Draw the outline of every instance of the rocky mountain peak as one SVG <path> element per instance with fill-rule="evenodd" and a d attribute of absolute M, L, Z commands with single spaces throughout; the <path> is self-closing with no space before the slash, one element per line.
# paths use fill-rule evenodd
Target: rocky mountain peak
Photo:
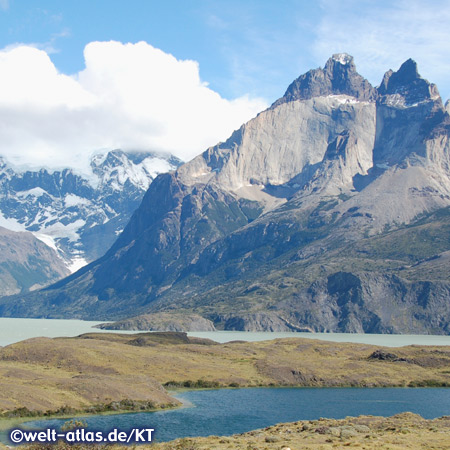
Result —
<path fill-rule="evenodd" d="M 284 96 L 273 104 L 273 107 L 289 102 L 299 100 L 305 100 L 316 97 L 335 95 L 348 95 L 362 101 L 370 101 L 376 99 L 376 91 L 367 80 L 360 75 L 357 71 L 352 56 L 345 53 L 335 54 L 326 62 L 325 67 L 311 70 L 297 78 L 288 88 Z"/>
<path fill-rule="evenodd" d="M 411 59 L 407 59 L 401 66 L 397 72 L 390 70 L 385 73 L 381 84 L 378 89 L 378 93 L 383 97 L 382 102 L 390 104 L 392 103 L 399 104 L 406 106 L 410 106 L 430 100 L 436 100 L 440 101 L 439 93 L 436 86 L 420 76 L 418 72 L 417 63 Z"/>
<path fill-rule="evenodd" d="M 447 100 L 445 104 L 445 109 L 449 115 L 450 113 L 450 100 Z"/>
<path fill-rule="evenodd" d="M 345 73 L 353 75 L 359 75 L 356 70 L 356 68 L 353 57 L 345 53 L 340 53 L 338 54 L 333 54 L 327 61 L 324 68 L 324 72 L 329 73 L 331 78 L 338 77 Z"/>
<path fill-rule="evenodd" d="M 183 162 L 172 155 L 153 152 L 127 152 L 117 149 L 104 154 L 95 155 L 91 161 L 91 167 L 94 174 L 97 178 L 97 182 L 104 186 L 109 186 L 112 190 L 121 191 L 126 183 L 133 185 L 144 191 L 148 189 L 151 181 L 157 174 L 167 172 L 176 168 Z"/>
<path fill-rule="evenodd" d="M 327 61 L 327 64 L 334 62 L 338 62 L 342 65 L 353 65 L 354 70 L 356 70 L 354 64 L 354 60 L 352 56 L 347 54 L 348 53 L 340 53 L 336 54 L 333 54 L 331 58 Z"/>
<path fill-rule="evenodd" d="M 417 79 L 421 78 L 418 72 L 417 63 L 412 59 L 410 58 L 404 62 L 401 66 L 397 73 L 398 76 L 404 78 L 402 79 L 406 82 L 412 82 Z"/>

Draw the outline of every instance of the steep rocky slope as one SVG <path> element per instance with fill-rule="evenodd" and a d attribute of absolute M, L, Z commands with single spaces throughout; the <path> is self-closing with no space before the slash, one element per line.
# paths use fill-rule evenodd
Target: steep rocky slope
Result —
<path fill-rule="evenodd" d="M 449 333 L 450 316 L 448 270 L 445 266 L 421 276 L 427 260 L 449 250 L 450 204 L 450 119 L 435 86 L 419 76 L 415 61 L 407 60 L 397 72 L 387 71 L 379 88 L 374 88 L 356 72 L 352 57 L 340 53 L 330 58 L 323 69 L 315 69 L 295 80 L 282 99 L 237 130 L 227 141 L 209 149 L 173 173 L 157 176 L 122 234 L 105 256 L 63 281 L 18 304 L 15 298 L 0 301 L 2 315 L 43 314 L 53 317 L 92 317 L 107 319 L 159 312 L 196 313 L 213 322 L 217 328 L 259 330 L 308 330 L 360 332 Z"/>
<path fill-rule="evenodd" d="M 36 238 L 30 232 L 16 232 L 0 227 L 0 296 L 15 294 L 22 291 L 35 290 L 58 280 L 69 274 L 69 271 L 62 262 L 55 251 Z"/>

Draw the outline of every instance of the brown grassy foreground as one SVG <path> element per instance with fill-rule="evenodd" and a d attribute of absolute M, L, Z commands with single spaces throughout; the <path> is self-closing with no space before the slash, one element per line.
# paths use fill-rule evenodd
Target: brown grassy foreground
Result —
<path fill-rule="evenodd" d="M 162 386 L 210 387 L 249 386 L 450 386 L 450 347 L 428 347 L 412 346 L 392 349 L 362 344 L 345 344 L 295 338 L 258 342 L 236 342 L 217 344 L 211 341 L 185 337 L 184 333 L 163 333 L 130 335 L 90 333 L 77 338 L 36 338 L 14 344 L 0 349 L 0 414 L 4 417 L 39 415 L 55 413 L 98 412 L 147 409 L 176 405 L 177 401 L 169 396 Z"/>
<path fill-rule="evenodd" d="M 159 450 L 228 450 L 232 449 L 253 450 L 308 450 L 361 449 L 419 449 L 424 450 L 437 449 L 448 450 L 450 446 L 450 416 L 433 420 L 426 420 L 419 416 L 411 413 L 405 413 L 388 418 L 365 416 L 340 420 L 324 419 L 283 424 L 228 437 L 213 437 L 189 439 L 179 439 L 175 441 L 144 447 L 148 449 Z"/>
<path fill-rule="evenodd" d="M 429 450 L 433 449 L 448 450 L 450 446 L 450 416 L 432 420 L 426 420 L 416 414 L 404 413 L 387 418 L 370 416 L 350 417 L 341 420 L 327 419 L 280 424 L 263 429 L 226 437 L 185 438 L 165 443 L 156 443 L 149 445 L 134 447 L 119 446 L 71 445 L 64 443 L 45 445 L 22 446 L 18 448 L 30 450 L 81 450 L 85 449 L 112 450 L 137 448 L 141 450 L 319 450 L 358 449 L 377 450 L 381 449 L 392 450 L 412 449 Z"/>

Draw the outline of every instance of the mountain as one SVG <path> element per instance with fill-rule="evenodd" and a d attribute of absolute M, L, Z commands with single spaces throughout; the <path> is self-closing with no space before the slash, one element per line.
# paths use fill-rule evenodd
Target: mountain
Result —
<path fill-rule="evenodd" d="M 104 256 L 65 279 L 36 294 L 0 300 L 0 314 L 7 315 L 116 319 L 144 315 L 147 324 L 153 316 L 201 316 L 219 329 L 260 330 L 291 330 L 398 333 L 450 333 L 450 275 L 447 264 L 450 247 L 450 118 L 434 85 L 420 77 L 415 61 L 407 60 L 398 71 L 388 71 L 377 89 L 357 73 L 352 56 L 339 53 L 328 60 L 324 68 L 310 71 L 293 82 L 281 99 L 237 130 L 227 139 L 171 173 L 157 176 L 123 232 Z"/>
<path fill-rule="evenodd" d="M 103 154 L 97 154 L 92 157 L 90 164 L 92 172 L 91 177 L 79 175 L 69 168 L 52 171 L 47 169 L 20 171 L 16 170 L 4 160 L 0 158 L 0 224 L 16 231 L 30 231 L 39 239 L 54 248 L 72 271 L 102 256 L 112 244 L 127 223 L 154 177 L 161 172 L 173 170 L 182 162 L 173 156 L 147 152 L 133 153 L 116 150 Z"/>
<path fill-rule="evenodd" d="M 16 232 L 0 227 L 0 296 L 11 295 L 19 292 L 38 289 L 50 284 L 66 276 L 71 272 L 64 266 L 56 251 L 49 247 L 41 241 L 34 237 L 32 233 L 26 232 Z"/>

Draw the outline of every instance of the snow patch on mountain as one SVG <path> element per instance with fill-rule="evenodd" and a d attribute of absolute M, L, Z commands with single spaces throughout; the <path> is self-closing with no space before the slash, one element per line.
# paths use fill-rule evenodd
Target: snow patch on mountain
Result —
<path fill-rule="evenodd" d="M 74 256 L 76 257 L 72 258 L 71 262 L 67 264 L 67 267 L 71 273 L 75 273 L 76 272 L 83 267 L 89 263 L 83 257 L 79 256 Z"/>
<path fill-rule="evenodd" d="M 353 57 L 345 53 L 340 53 L 332 55 L 332 58 L 333 60 L 338 62 L 343 65 L 346 65 L 352 62 L 353 61 Z"/>
<path fill-rule="evenodd" d="M 65 196 L 64 201 L 66 207 L 78 206 L 83 205 L 91 205 L 91 203 L 88 199 L 80 197 L 77 195 L 73 194 L 69 194 Z"/>
<path fill-rule="evenodd" d="M 56 245 L 54 238 L 48 235 L 41 233 L 33 233 L 35 237 L 57 252 L 59 251 Z"/>
<path fill-rule="evenodd" d="M 151 182 L 158 174 L 167 172 L 176 168 L 172 161 L 160 156 L 138 153 L 131 159 L 127 153 L 116 151 L 101 156 L 97 154 L 92 160 L 91 165 L 93 173 L 97 177 L 96 185 L 109 186 L 114 190 L 120 190 L 127 181 L 139 188 L 143 190 L 147 190 Z"/>
<path fill-rule="evenodd" d="M 32 170 L 23 167 L 19 170 L 0 156 L 0 226 L 15 231 L 30 231 L 40 240 L 57 251 L 71 271 L 77 270 L 89 262 L 103 255 L 124 228 L 154 178 L 160 173 L 176 169 L 182 162 L 173 156 L 150 152 L 126 152 L 117 150 L 101 153 L 96 153 L 91 160 L 91 173 L 82 175 L 69 168 L 59 170 L 42 168 Z"/>
<path fill-rule="evenodd" d="M 80 240 L 80 236 L 79 231 L 86 223 L 86 221 L 81 219 L 77 220 L 66 224 L 57 222 L 43 229 L 48 235 L 53 237 L 54 240 L 56 238 L 61 239 L 67 239 L 71 242 L 75 242 Z"/>
<path fill-rule="evenodd" d="M 24 198 L 31 196 L 39 198 L 40 197 L 45 194 L 49 195 L 48 194 L 45 190 L 39 187 L 37 187 L 24 191 L 18 192 L 17 195 Z"/>
<path fill-rule="evenodd" d="M 14 231 L 20 232 L 21 231 L 26 231 L 26 230 L 25 226 L 15 219 L 10 217 L 8 218 L 3 215 L 0 210 L 0 227 L 1 227 Z"/>

